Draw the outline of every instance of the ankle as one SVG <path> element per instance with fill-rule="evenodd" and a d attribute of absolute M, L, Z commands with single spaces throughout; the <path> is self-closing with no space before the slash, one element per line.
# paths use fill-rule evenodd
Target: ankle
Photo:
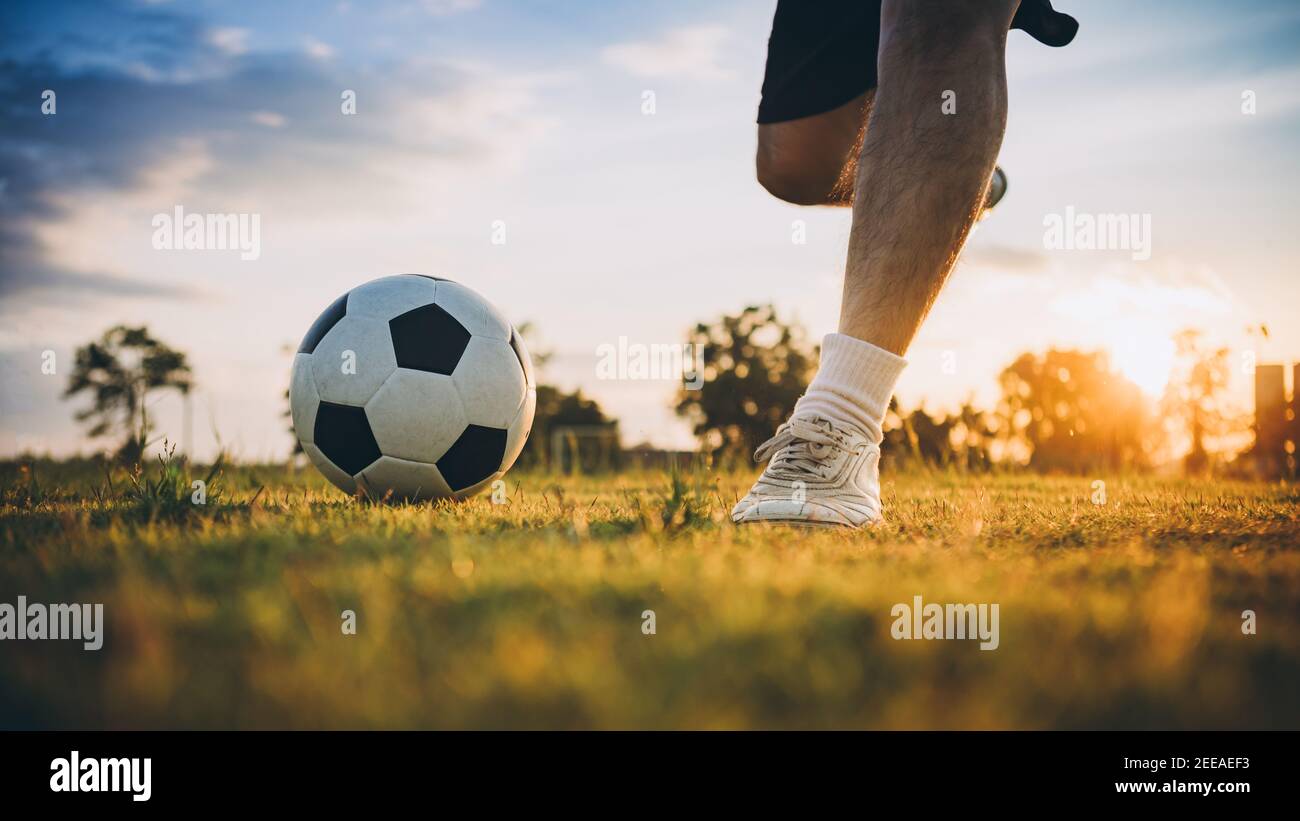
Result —
<path fill-rule="evenodd" d="M 837 424 L 846 424 L 858 429 L 875 445 L 883 439 L 882 425 L 897 379 L 907 362 L 903 358 L 869 343 L 841 334 L 828 334 L 823 341 L 821 365 L 816 376 L 805 394 L 796 405 L 794 415 L 819 415 Z"/>

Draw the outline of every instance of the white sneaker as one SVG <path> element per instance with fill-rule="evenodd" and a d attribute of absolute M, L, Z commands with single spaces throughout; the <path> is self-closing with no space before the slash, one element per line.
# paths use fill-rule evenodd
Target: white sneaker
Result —
<path fill-rule="evenodd" d="M 776 435 L 758 448 L 754 454 L 756 461 L 771 458 L 763 473 L 749 492 L 732 510 L 732 520 L 737 523 L 771 522 L 798 525 L 862 528 L 882 521 L 878 472 L 880 448 L 855 428 L 817 416 L 801 416 L 792 418 L 778 429 Z"/>

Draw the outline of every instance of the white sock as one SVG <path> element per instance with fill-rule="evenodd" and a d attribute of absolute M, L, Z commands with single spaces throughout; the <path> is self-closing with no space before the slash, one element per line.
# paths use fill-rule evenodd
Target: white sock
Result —
<path fill-rule="evenodd" d="M 794 415 L 816 414 L 834 421 L 850 423 L 864 432 L 872 442 L 878 444 L 883 440 L 882 425 L 897 380 L 906 364 L 905 359 L 870 343 L 843 334 L 833 333 L 825 336 L 822 346 L 820 368 L 805 394 L 797 401 Z"/>

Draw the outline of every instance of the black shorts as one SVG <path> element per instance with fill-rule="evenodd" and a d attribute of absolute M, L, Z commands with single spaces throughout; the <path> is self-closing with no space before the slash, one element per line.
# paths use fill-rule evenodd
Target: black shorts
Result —
<path fill-rule="evenodd" d="M 768 123 L 801 118 L 828 111 L 846 103 L 877 84 L 877 60 L 882 0 L 778 0 L 768 52 L 757 122 Z M 1023 0 L 1010 27 L 1022 29 L 1041 42 L 1051 46 L 1064 46 L 1073 39 L 1079 24 L 1070 16 L 1054 11 L 1049 0 Z"/>

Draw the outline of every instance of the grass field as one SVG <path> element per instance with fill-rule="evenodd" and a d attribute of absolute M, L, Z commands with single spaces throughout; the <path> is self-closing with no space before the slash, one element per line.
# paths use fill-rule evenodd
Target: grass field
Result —
<path fill-rule="evenodd" d="M 733 527 L 724 514 L 752 477 L 728 474 L 578 476 L 510 475 L 508 505 L 483 498 L 435 507 L 359 504 L 332 489 L 314 472 L 275 467 L 227 469 L 201 508 L 190 503 L 189 475 L 153 465 L 138 487 L 119 470 L 110 481 L 90 463 L 0 466 L 0 601 L 103 602 L 107 624 L 103 650 L 86 652 L 79 642 L 7 641 L 0 645 L 0 726 L 8 728 L 1126 728 L 1300 727 L 1300 492 L 1293 486 L 1106 476 L 1106 504 L 1092 504 L 1092 479 L 911 473 L 884 477 L 889 524 L 863 534 Z M 919 594 L 928 602 L 998 603 L 1001 646 L 982 652 L 975 641 L 898 641 L 891 638 L 891 608 Z M 1257 634 L 1242 634 L 1243 610 L 1257 612 Z M 343 635 L 341 612 L 356 612 L 356 635 Z M 642 633 L 645 610 L 655 611 L 655 634 Z"/>

